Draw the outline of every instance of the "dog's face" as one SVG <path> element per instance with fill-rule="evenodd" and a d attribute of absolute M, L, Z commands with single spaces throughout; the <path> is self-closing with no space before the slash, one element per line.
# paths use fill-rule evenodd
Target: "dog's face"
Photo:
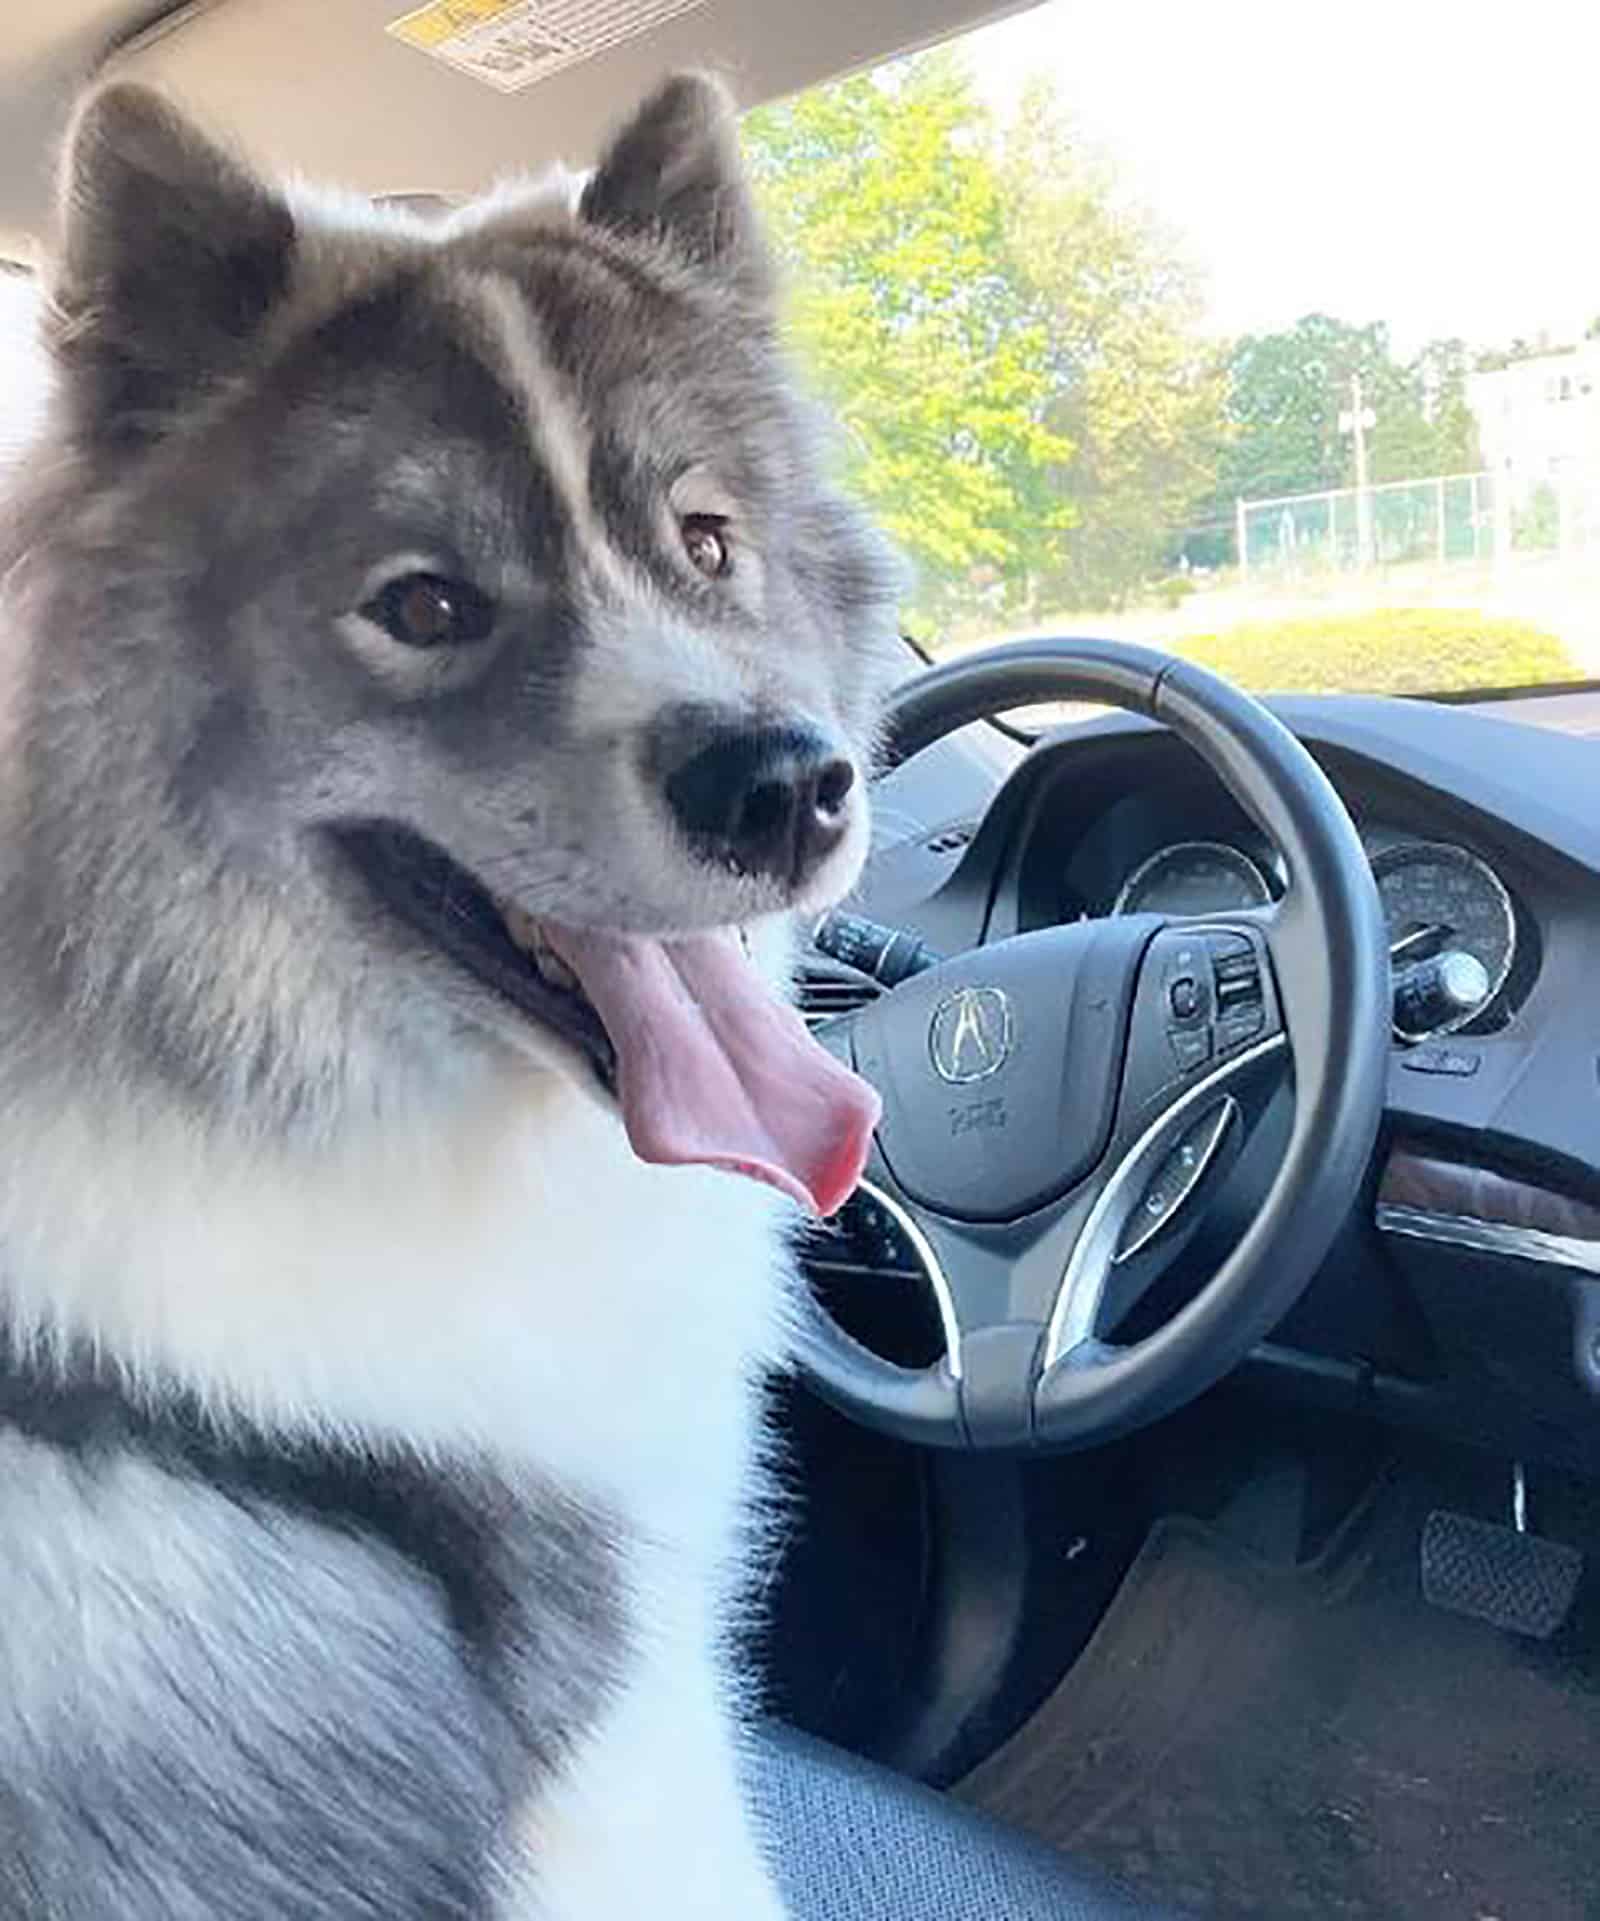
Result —
<path fill-rule="evenodd" d="M 18 574 L 32 579 L 27 808 L 37 856 L 77 879 L 80 907 L 56 937 L 58 959 L 81 947 L 79 998 L 113 998 L 135 973 L 156 1050 L 180 1056 L 225 1015 L 266 1083 L 337 1074 L 329 1034 L 355 1005 L 400 1048 L 488 1032 L 553 1060 L 608 1059 L 590 1000 L 551 992 L 601 942 L 600 975 L 656 944 L 827 904 L 852 883 L 865 849 L 865 775 L 892 645 L 895 577 L 872 533 L 827 487 L 775 345 L 773 282 L 720 93 L 680 78 L 648 101 L 581 189 L 507 193 L 434 221 L 284 195 L 252 177 L 145 92 L 118 87 L 88 102 L 70 146 L 54 315 L 66 481 Z"/>

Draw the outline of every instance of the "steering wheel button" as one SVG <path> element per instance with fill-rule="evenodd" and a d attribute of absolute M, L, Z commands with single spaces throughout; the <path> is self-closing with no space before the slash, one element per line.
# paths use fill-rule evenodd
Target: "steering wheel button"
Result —
<path fill-rule="evenodd" d="M 1258 1004 L 1224 1014 L 1216 1023 L 1217 1044 L 1221 1051 L 1226 1051 L 1253 1039 L 1262 1032 L 1265 1024 L 1265 1013 Z"/>
<path fill-rule="evenodd" d="M 1175 1059 L 1183 1072 L 1190 1072 L 1206 1064 L 1211 1057 L 1212 1045 L 1210 1032 L 1205 1027 L 1193 1031 L 1183 1032 L 1172 1032 L 1169 1037 Z"/>
<path fill-rule="evenodd" d="M 1169 1007 L 1174 1020 L 1189 1021 L 1198 1018 L 1204 1010 L 1204 999 L 1199 982 L 1192 975 L 1182 975 L 1171 982 L 1168 992 Z"/>
<path fill-rule="evenodd" d="M 1123 1262 L 1146 1246 L 1190 1197 L 1205 1174 L 1238 1108 L 1230 1096 L 1206 1112 L 1190 1129 L 1157 1168 L 1138 1207 L 1130 1214 L 1115 1259 Z"/>

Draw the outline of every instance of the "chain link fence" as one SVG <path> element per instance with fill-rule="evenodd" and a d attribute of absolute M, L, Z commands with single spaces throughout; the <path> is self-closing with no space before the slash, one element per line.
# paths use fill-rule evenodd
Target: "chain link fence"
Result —
<path fill-rule="evenodd" d="M 1235 547 L 1243 576 L 1299 577 L 1418 565 L 1491 564 L 1517 555 L 1564 554 L 1600 550 L 1600 467 L 1572 467 L 1523 486 L 1486 471 L 1240 502 L 1236 510 Z"/>

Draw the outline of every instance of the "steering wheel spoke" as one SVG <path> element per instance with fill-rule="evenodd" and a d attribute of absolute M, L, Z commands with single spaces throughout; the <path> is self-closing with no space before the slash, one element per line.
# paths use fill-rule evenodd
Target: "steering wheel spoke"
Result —
<path fill-rule="evenodd" d="M 1192 1236 L 1206 1194 L 1221 1166 L 1238 1155 L 1253 1115 L 1239 1089 L 1242 1082 L 1268 1079 L 1287 1044 L 1280 1031 L 1236 1054 L 1176 1097 L 1110 1165 L 1062 1273 L 1041 1359 L 1042 1374 L 1062 1362 L 1091 1365 L 1109 1353 L 1109 1335 L 1151 1289 Z"/>
<path fill-rule="evenodd" d="M 908 1370 L 871 1353 L 833 1323 L 814 1299 L 807 1299 L 801 1356 L 826 1397 L 847 1408 L 864 1395 L 890 1397 L 899 1413 L 919 1419 L 939 1406 L 948 1430 L 923 1437 L 976 1448 L 1031 1445 L 1033 1388 L 1042 1371 L 1048 1321 L 1062 1272 L 1094 1202 L 1097 1184 L 1086 1181 L 1035 1215 L 1012 1222 L 958 1221 L 925 1208 L 900 1187 L 879 1154 L 861 1185 L 862 1196 L 888 1214 L 916 1257 L 940 1320 L 944 1352 L 930 1367 Z"/>
<path fill-rule="evenodd" d="M 1261 1093 L 1280 1073 L 1287 1042 L 1268 929 L 1252 916 L 1162 926 L 1147 947 L 1131 1016 L 1118 1127 L 1097 1177 L 1095 1197 L 1063 1270 L 1042 1356 L 1044 1372 L 1070 1357 L 1080 1366 L 1104 1356 L 1106 1335 L 1131 1312 L 1191 1237 L 1216 1173 L 1237 1156 L 1261 1106 Z"/>

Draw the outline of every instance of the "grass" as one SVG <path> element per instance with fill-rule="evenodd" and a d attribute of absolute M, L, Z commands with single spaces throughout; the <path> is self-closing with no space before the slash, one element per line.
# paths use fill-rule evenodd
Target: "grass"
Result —
<path fill-rule="evenodd" d="M 1174 650 L 1258 693 L 1326 692 L 1423 693 L 1516 687 L 1580 678 L 1580 667 L 1559 639 L 1527 622 L 1453 608 L 1403 608 L 1345 615 L 1245 623 L 1218 632 L 1187 635 L 1174 642 Z"/>

